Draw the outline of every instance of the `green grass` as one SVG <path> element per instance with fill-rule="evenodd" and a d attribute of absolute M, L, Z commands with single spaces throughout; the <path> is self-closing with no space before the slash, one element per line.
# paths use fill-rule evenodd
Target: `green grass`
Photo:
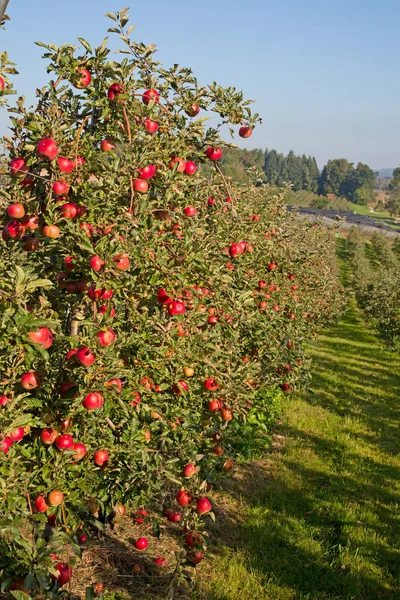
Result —
<path fill-rule="evenodd" d="M 363 215 L 367 215 L 375 220 L 382 221 L 392 228 L 396 230 L 400 231 L 400 223 L 395 223 L 395 218 L 390 215 L 388 211 L 383 211 L 371 213 L 367 206 L 362 205 L 352 204 L 351 210 L 357 214 Z"/>
<path fill-rule="evenodd" d="M 274 451 L 268 464 L 254 464 L 245 474 L 239 488 L 232 487 L 230 499 L 220 510 L 224 525 L 218 529 L 222 546 L 206 577 L 200 577 L 195 598 L 214 600 L 393 600 L 400 599 L 400 447 L 399 422 L 400 358 L 384 350 L 377 339 L 365 325 L 355 303 L 351 299 L 348 311 L 340 324 L 323 335 L 310 349 L 314 362 L 311 390 L 306 394 L 288 397 L 280 433 L 285 436 L 282 449 Z M 347 276 L 341 259 L 342 275 Z"/>

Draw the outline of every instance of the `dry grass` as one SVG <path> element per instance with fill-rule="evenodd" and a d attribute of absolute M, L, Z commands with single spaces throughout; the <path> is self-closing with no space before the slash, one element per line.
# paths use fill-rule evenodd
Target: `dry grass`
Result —
<path fill-rule="evenodd" d="M 74 569 L 71 591 L 75 596 L 84 597 L 86 588 L 97 583 L 104 584 L 105 596 L 120 600 L 134 597 L 138 600 L 165 600 L 168 596 L 177 561 L 181 548 L 179 528 L 165 521 L 161 526 L 161 535 L 159 539 L 153 536 L 151 524 L 138 525 L 130 517 L 126 516 L 115 522 L 115 526 L 97 539 L 91 539 L 81 561 Z M 261 496 L 271 476 L 272 463 L 268 459 L 237 467 L 231 477 L 226 480 L 225 488 L 211 494 L 216 520 L 207 519 L 207 533 L 209 534 L 206 558 L 197 568 L 184 567 L 183 576 L 174 581 L 171 598 L 178 600 L 206 600 L 207 596 L 202 593 L 202 583 L 211 575 L 213 562 L 218 555 L 221 544 L 233 548 L 240 546 L 241 528 L 244 524 L 249 491 L 254 499 Z M 134 542 L 139 537 L 146 537 L 149 541 L 149 548 L 143 553 L 135 549 Z M 153 562 L 156 556 L 164 556 L 168 562 L 168 568 L 161 569 Z M 284 437 L 275 434 L 272 448 L 279 452 Z"/>

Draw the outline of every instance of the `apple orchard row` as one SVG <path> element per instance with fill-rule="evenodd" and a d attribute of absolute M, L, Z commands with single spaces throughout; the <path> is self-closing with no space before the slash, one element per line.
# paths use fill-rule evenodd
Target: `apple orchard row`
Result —
<path fill-rule="evenodd" d="M 0 257 L 2 332 L 0 341 L 1 475 L 7 491 L 0 501 L 0 515 L 18 529 L 7 540 L 2 578 L 5 588 L 55 593 L 70 580 L 75 560 L 97 529 L 105 529 L 115 516 L 130 515 L 140 527 L 165 519 L 176 525 L 181 547 L 175 561 L 198 565 L 207 545 L 202 516 L 213 512 L 208 494 L 267 426 L 273 399 L 304 384 L 309 373 L 303 345 L 341 311 L 342 299 L 331 236 L 323 227 L 298 221 L 284 210 L 284 193 L 275 194 L 265 186 L 237 188 L 225 178 L 218 164 L 223 150 L 218 126 L 206 128 L 200 112 L 216 112 L 222 124 L 240 125 L 239 136 L 249 137 L 256 122 L 242 96 L 233 88 L 201 87 L 188 69 L 164 69 L 153 61 L 153 50 L 129 40 L 123 14 L 113 16 L 130 56 L 120 62 L 110 61 L 105 43 L 93 50 L 84 42 L 85 54 L 77 56 L 74 46 L 46 47 L 46 56 L 57 79 L 38 92 L 38 105 L 32 110 L 17 104 L 9 145 L 9 177 L 4 186 L 4 217 Z M 135 549 L 151 551 L 157 569 L 174 567 L 156 551 L 157 540 L 149 535 L 136 538 Z M 33 540 L 43 540 L 34 556 L 23 548 Z M 2 77 L 0 87 L 7 91 L 8 81 Z"/>

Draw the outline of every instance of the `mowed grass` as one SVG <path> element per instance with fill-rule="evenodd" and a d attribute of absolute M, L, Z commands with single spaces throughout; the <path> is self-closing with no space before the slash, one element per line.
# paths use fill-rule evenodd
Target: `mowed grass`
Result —
<path fill-rule="evenodd" d="M 352 207 L 353 212 L 362 215 L 366 215 L 378 221 L 382 221 L 392 228 L 399 231 L 400 229 L 400 223 L 396 222 L 395 217 L 391 216 L 389 212 L 384 210 L 382 211 L 371 213 L 367 206 L 354 204 Z"/>
<path fill-rule="evenodd" d="M 314 362 L 311 389 L 307 394 L 287 397 L 280 433 L 285 438 L 264 464 L 257 463 L 240 475 L 240 485 L 233 484 L 229 497 L 220 508 L 222 524 L 214 534 L 221 544 L 208 570 L 199 576 L 193 598 L 213 600 L 361 600 L 400 599 L 400 439 L 398 426 L 400 413 L 400 358 L 384 350 L 381 344 L 365 325 L 355 303 L 351 299 L 348 311 L 339 325 L 325 333 L 310 349 Z"/>

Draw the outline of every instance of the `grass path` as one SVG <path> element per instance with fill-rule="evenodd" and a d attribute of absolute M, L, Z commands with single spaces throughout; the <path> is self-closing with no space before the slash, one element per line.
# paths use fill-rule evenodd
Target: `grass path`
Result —
<path fill-rule="evenodd" d="M 399 425 L 400 407 L 400 358 L 382 349 L 382 345 L 364 323 L 353 299 L 348 311 L 338 326 L 327 331 L 311 348 L 314 361 L 311 392 L 295 397 L 288 397 L 284 411 L 284 421 L 275 440 L 277 447 L 268 462 L 256 463 L 240 472 L 228 499 L 221 494 L 220 524 L 215 532 L 223 545 L 206 575 L 200 575 L 197 598 L 212 600 L 400 600 L 400 438 Z"/>

